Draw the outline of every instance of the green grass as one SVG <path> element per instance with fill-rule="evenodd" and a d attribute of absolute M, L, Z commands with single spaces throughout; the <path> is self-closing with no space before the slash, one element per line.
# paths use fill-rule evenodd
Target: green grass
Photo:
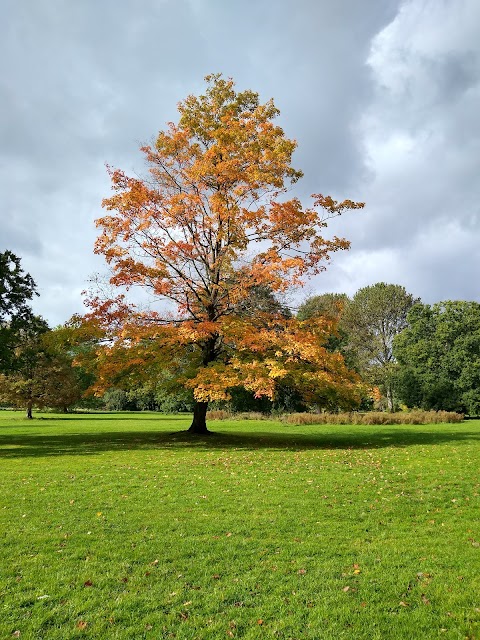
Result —
<path fill-rule="evenodd" d="M 28 422 L 17 413 L 0 412 L 1 503 L 0 638 L 62 640 L 73 638 L 112 639 L 169 638 L 383 639 L 480 638 L 480 479 L 479 474 L 480 422 L 419 426 L 286 426 L 274 421 L 217 422 L 209 425 L 217 434 L 195 439 L 178 431 L 188 426 L 189 417 L 166 417 L 156 414 L 46 415 Z"/>

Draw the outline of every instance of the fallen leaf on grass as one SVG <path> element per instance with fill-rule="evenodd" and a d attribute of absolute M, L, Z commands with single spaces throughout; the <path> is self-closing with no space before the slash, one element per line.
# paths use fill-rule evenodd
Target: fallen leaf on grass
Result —
<path fill-rule="evenodd" d="M 307 570 L 305 569 L 299 569 L 297 573 L 300 575 L 305 575 L 307 572 Z"/>
<path fill-rule="evenodd" d="M 18 630 L 17 630 L 13 632 L 12 636 L 15 638 L 19 638 L 21 634 L 22 633 Z"/>
<path fill-rule="evenodd" d="M 85 587 L 89 587 L 93 586 L 93 582 L 91 580 L 87 580 L 84 584 Z"/>
<path fill-rule="evenodd" d="M 76 627 L 81 630 L 85 630 L 88 625 L 89 624 L 85 621 L 81 621 L 83 620 L 77 622 Z"/>
<path fill-rule="evenodd" d="M 257 624 L 261 626 L 261 624 L 262 626 L 264 622 L 263 619 L 259 619 L 258 621 L 257 619 Z"/>
<path fill-rule="evenodd" d="M 346 586 L 341 589 L 345 592 L 348 592 L 350 590 L 350 586 Z"/>
<path fill-rule="evenodd" d="M 428 598 L 423 594 L 421 596 L 422 602 L 426 605 L 430 604 L 430 602 Z"/>
<path fill-rule="evenodd" d="M 406 607 L 410 606 L 409 605 L 409 604 L 403 601 L 400 601 L 399 604 L 399 606 Z"/>

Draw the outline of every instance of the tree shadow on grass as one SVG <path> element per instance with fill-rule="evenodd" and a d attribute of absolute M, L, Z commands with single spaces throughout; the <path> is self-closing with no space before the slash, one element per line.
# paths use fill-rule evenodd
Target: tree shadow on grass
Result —
<path fill-rule="evenodd" d="M 43 422 L 49 422 L 81 420 L 98 419 L 102 421 L 133 421 L 138 422 L 139 418 L 143 421 L 159 421 L 159 415 L 164 416 L 156 412 L 134 412 L 130 413 L 122 412 L 73 412 L 71 413 L 34 415 L 34 420 L 32 425 L 38 424 L 38 421 Z M 176 414 L 172 415 L 168 415 L 168 420 L 170 421 L 191 419 L 191 414 Z M 23 422 L 25 419 L 24 413 L 16 412 L 12 414 L 14 419 L 19 422 Z"/>
<path fill-rule="evenodd" d="M 298 451 L 313 449 L 377 449 L 389 447 L 400 447 L 447 444 L 458 445 L 474 441 L 480 441 L 480 430 L 467 430 L 461 427 L 451 427 L 447 432 L 443 426 L 439 431 L 423 431 L 416 427 L 407 429 L 397 428 L 373 427 L 370 432 L 360 431 L 355 434 L 355 426 L 333 433 L 299 434 L 286 431 L 266 432 L 215 432 L 205 436 L 193 436 L 186 431 L 170 433 L 165 431 L 107 431 L 93 433 L 77 432 L 50 435 L 43 433 L 0 435 L 0 458 L 46 457 L 67 455 L 84 456 L 99 454 L 106 452 L 136 450 L 158 450 L 195 449 L 200 451 L 251 450 L 260 450 L 264 449 Z"/>

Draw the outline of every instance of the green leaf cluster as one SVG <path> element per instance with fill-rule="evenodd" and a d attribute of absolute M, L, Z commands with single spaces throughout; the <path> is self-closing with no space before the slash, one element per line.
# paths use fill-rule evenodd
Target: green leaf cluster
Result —
<path fill-rule="evenodd" d="M 426 409 L 441 409 L 458 411 L 473 415 L 480 415 L 480 303 L 465 301 L 446 301 L 431 305 L 425 304 L 417 305 L 408 314 L 408 327 L 394 340 L 394 353 L 400 365 L 397 380 L 398 391 L 408 406 L 416 406 Z"/>

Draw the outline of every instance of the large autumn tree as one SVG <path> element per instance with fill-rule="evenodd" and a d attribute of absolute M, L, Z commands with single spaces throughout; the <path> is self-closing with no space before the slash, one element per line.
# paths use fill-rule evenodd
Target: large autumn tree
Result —
<path fill-rule="evenodd" d="M 287 191 L 303 174 L 290 165 L 296 145 L 274 121 L 279 113 L 272 100 L 262 104 L 257 93 L 249 90 L 237 92 L 233 81 L 218 74 L 206 77 L 207 87 L 204 95 L 190 96 L 179 104 L 179 122 L 160 132 L 154 144 L 142 148 L 150 172 L 144 177 L 135 177 L 117 169 L 110 169 L 114 194 L 103 202 L 108 213 L 96 222 L 101 231 L 94 250 L 104 255 L 111 269 L 111 284 L 121 288 L 139 285 L 149 291 L 155 299 L 171 301 L 170 311 L 134 309 L 122 291 L 115 299 L 92 298 L 90 320 L 103 330 L 109 346 L 98 352 L 97 390 L 107 385 L 122 372 L 133 376 L 150 375 L 170 368 L 184 385 L 193 389 L 196 402 L 191 432 L 206 432 L 206 413 L 209 400 L 228 398 L 229 390 L 241 386 L 259 396 L 273 397 L 278 380 L 294 385 L 307 397 L 354 397 L 357 378 L 345 367 L 342 357 L 324 348 L 333 324 L 325 319 L 303 324 L 280 313 L 261 311 L 250 317 L 242 312 L 242 302 L 263 287 L 276 294 L 301 283 L 306 276 L 322 272 L 331 252 L 349 248 L 347 240 L 336 237 L 328 239 L 322 235 L 328 219 L 364 205 L 350 200 L 339 202 L 320 194 L 314 195 L 312 207 L 304 207 L 298 198 L 287 198 Z"/>

